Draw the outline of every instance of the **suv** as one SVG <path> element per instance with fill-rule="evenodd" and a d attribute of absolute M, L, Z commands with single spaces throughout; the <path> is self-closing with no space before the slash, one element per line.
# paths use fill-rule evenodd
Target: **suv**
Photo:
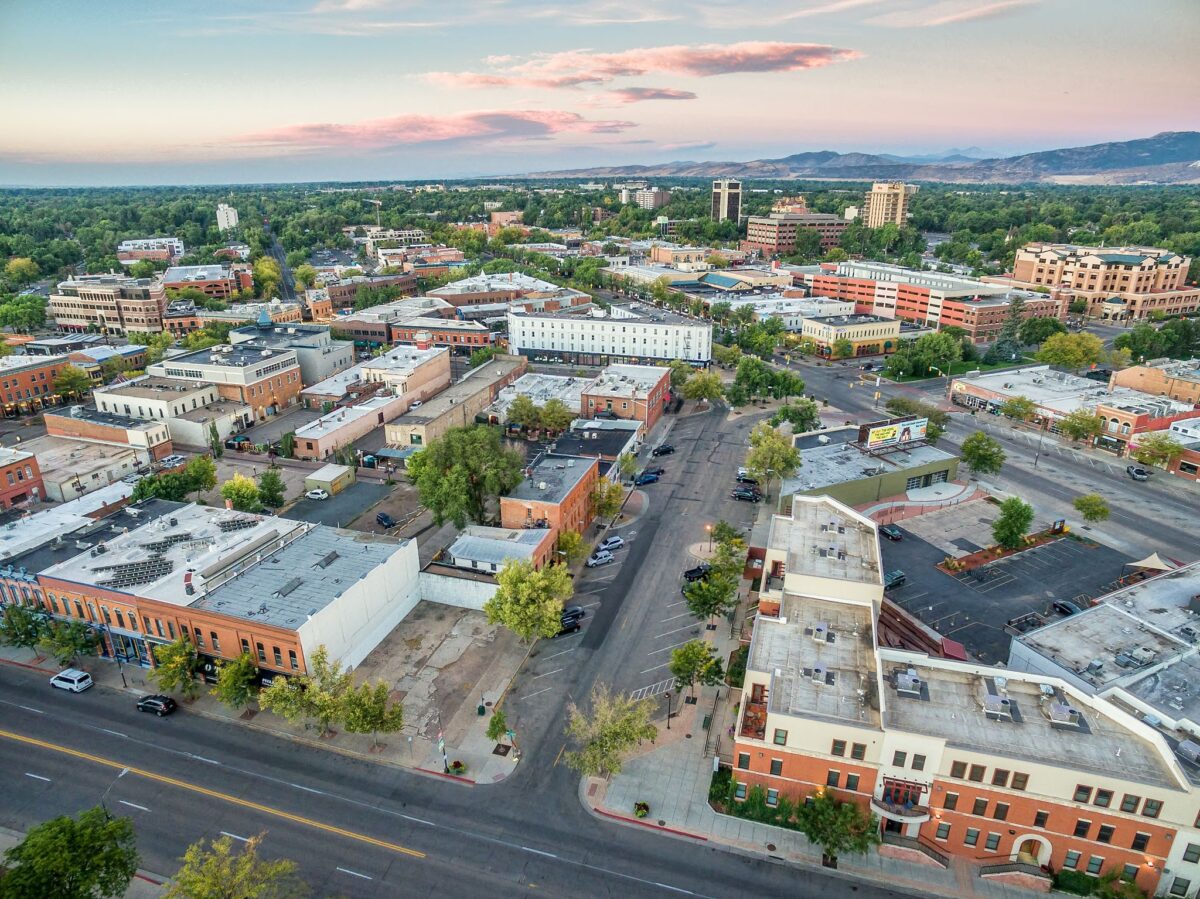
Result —
<path fill-rule="evenodd" d="M 137 711 L 152 713 L 159 717 L 170 714 L 176 710 L 176 702 L 169 696 L 158 694 L 144 697 L 136 703 Z"/>
<path fill-rule="evenodd" d="M 703 562 L 698 565 L 690 569 L 684 571 L 683 576 L 686 581 L 690 583 L 706 578 L 712 566 L 707 562 Z"/>
<path fill-rule="evenodd" d="M 1146 469 L 1139 466 L 1130 465 L 1126 467 L 1126 472 L 1130 478 L 1136 481 L 1148 481 L 1150 476 L 1149 472 Z"/>
<path fill-rule="evenodd" d="M 75 668 L 69 668 L 61 671 L 50 679 L 51 686 L 75 693 L 83 692 L 93 686 L 93 679 L 89 673 Z"/>
<path fill-rule="evenodd" d="M 1081 612 L 1082 610 L 1076 603 L 1065 600 L 1059 600 L 1052 603 L 1052 608 L 1059 613 L 1065 616 L 1073 615 Z"/>
<path fill-rule="evenodd" d="M 668 443 L 664 443 L 652 449 L 651 456 L 656 457 L 673 454 L 675 451 L 674 445 Z"/>
<path fill-rule="evenodd" d="M 906 574 L 901 570 L 895 570 L 886 574 L 884 581 L 884 587 L 885 591 L 906 585 Z"/>
<path fill-rule="evenodd" d="M 607 550 L 597 550 L 586 560 L 586 568 L 598 567 L 615 561 L 615 556 Z"/>
<path fill-rule="evenodd" d="M 576 605 L 564 608 L 561 614 L 561 620 L 564 625 L 572 621 L 577 622 L 586 616 L 586 610 L 581 606 Z"/>
<path fill-rule="evenodd" d="M 399 523 L 391 516 L 385 512 L 379 512 L 376 517 L 376 522 L 385 529 L 389 529 L 396 526 Z"/>
<path fill-rule="evenodd" d="M 609 551 L 624 547 L 624 541 L 622 537 L 615 535 L 607 537 L 598 544 L 597 551 Z"/>
<path fill-rule="evenodd" d="M 736 500 L 756 503 L 760 501 L 763 497 L 758 491 L 748 486 L 739 486 L 730 492 L 730 497 Z"/>
<path fill-rule="evenodd" d="M 750 475 L 739 472 L 736 478 L 736 481 L 741 484 L 756 486 L 760 483 L 758 480 Z"/>

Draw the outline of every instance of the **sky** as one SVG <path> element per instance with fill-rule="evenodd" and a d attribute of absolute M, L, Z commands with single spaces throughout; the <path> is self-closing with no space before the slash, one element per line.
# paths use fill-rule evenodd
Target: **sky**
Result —
<path fill-rule="evenodd" d="M 1200 128 L 1200 3 L 1194 0 L 761 0 L 752 3 L 709 0 L 200 0 L 2 0 L 0 9 L 0 185 L 115 185 L 438 179 L 680 160 L 748 160 L 821 150 L 922 154 L 974 147 L 990 157 Z"/>

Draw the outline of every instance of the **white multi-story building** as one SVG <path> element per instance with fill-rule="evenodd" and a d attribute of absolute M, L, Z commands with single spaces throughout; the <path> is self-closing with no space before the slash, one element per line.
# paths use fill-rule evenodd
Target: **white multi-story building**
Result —
<path fill-rule="evenodd" d="M 216 210 L 217 224 L 218 228 L 221 232 L 236 229 L 239 223 L 239 217 L 236 208 L 224 203 L 219 203 Z"/>
<path fill-rule="evenodd" d="M 143 259 L 173 261 L 183 257 L 185 253 L 185 248 L 181 238 L 161 236 L 157 237 L 124 240 L 117 245 L 117 256 L 122 265 L 130 265 Z"/>
<path fill-rule="evenodd" d="M 509 311 L 508 316 L 509 352 L 529 357 L 559 359 L 575 364 L 606 365 L 615 362 L 631 362 L 680 359 L 706 365 L 711 359 L 712 327 L 710 323 L 640 304 L 613 305 L 608 315 L 586 316 L 547 312 L 539 313 Z"/>
<path fill-rule="evenodd" d="M 770 318 L 777 318 L 783 323 L 785 330 L 792 332 L 802 331 L 804 319 L 829 316 L 843 316 L 855 314 L 855 302 L 848 300 L 841 300 L 824 297 L 789 297 L 781 295 L 772 296 L 768 295 L 742 299 L 727 300 L 732 310 L 748 305 L 754 310 L 755 320 L 760 321 Z"/>

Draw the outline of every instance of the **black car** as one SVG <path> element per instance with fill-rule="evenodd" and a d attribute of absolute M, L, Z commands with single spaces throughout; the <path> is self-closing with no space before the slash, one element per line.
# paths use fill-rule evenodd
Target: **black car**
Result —
<path fill-rule="evenodd" d="M 704 562 L 690 569 L 686 570 L 683 574 L 684 579 L 690 583 L 706 578 L 711 568 L 709 563 Z"/>
<path fill-rule="evenodd" d="M 138 701 L 136 705 L 137 710 L 144 712 L 153 713 L 157 716 L 160 717 L 173 713 L 177 707 L 176 702 L 169 696 L 159 694 L 147 696 Z"/>
<path fill-rule="evenodd" d="M 741 484 L 753 486 L 757 486 L 759 483 L 757 479 L 745 474 L 737 474 L 736 481 Z"/>
<path fill-rule="evenodd" d="M 653 475 L 661 477 L 665 474 L 665 468 L 659 467 L 646 467 L 641 474 L 645 475 Z"/>
<path fill-rule="evenodd" d="M 1063 615 L 1068 616 L 1080 613 L 1082 610 L 1078 605 L 1070 601 L 1062 600 L 1052 602 L 1053 609 Z"/>
<path fill-rule="evenodd" d="M 561 620 L 564 625 L 568 622 L 573 621 L 577 622 L 586 616 L 586 610 L 580 606 L 570 606 L 563 609 L 561 616 Z"/>
<path fill-rule="evenodd" d="M 673 454 L 675 451 L 674 445 L 668 443 L 664 443 L 653 449 L 651 455 L 656 457 Z"/>
<path fill-rule="evenodd" d="M 903 540 L 903 535 L 899 528 L 891 524 L 886 524 L 879 527 L 879 532 L 889 540 L 897 542 Z"/>
<path fill-rule="evenodd" d="M 381 512 L 376 515 L 376 520 L 379 525 L 385 528 L 389 529 L 396 526 L 398 522 L 386 512 Z"/>
<path fill-rule="evenodd" d="M 756 503 L 762 500 L 762 494 L 748 487 L 739 487 L 730 492 L 730 497 L 736 500 Z"/>
<path fill-rule="evenodd" d="M 556 637 L 575 633 L 582 629 L 581 618 L 564 618 L 561 621 L 560 631 L 554 636 Z"/>

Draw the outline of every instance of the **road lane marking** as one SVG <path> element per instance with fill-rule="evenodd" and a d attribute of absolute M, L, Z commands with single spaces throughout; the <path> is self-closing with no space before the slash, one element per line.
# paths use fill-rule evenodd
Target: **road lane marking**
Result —
<path fill-rule="evenodd" d="M 30 773 L 25 771 L 25 776 L 38 780 L 43 781 L 48 783 L 51 782 L 51 779 L 46 777 Z"/>
<path fill-rule="evenodd" d="M 339 866 L 335 869 L 338 871 L 357 878 L 368 880 L 373 880 L 373 878 L 367 875 L 348 869 Z"/>
<path fill-rule="evenodd" d="M 323 791 L 319 790 L 299 784 L 293 783 L 288 783 L 288 786 L 311 793 L 319 795 L 326 795 Z"/>
<path fill-rule="evenodd" d="M 523 846 L 519 847 L 524 851 L 557 860 L 558 856 L 552 853 Z"/>
<path fill-rule="evenodd" d="M 681 617 L 690 616 L 693 614 L 689 611 L 672 616 L 666 619 L 664 619 L 659 623 L 667 623 L 670 621 L 675 620 Z"/>
<path fill-rule="evenodd" d="M 426 858 L 426 853 L 289 812 L 175 778 L 54 743 L 0 729 L 0 738 L 56 752 L 112 769 L 127 769 L 131 773 L 156 782 L 172 786 L 318 830 L 415 858 Z"/>
<path fill-rule="evenodd" d="M 248 843 L 250 839 L 248 838 L 225 831 L 220 831 L 220 834 L 238 841 Z"/>
<path fill-rule="evenodd" d="M 557 766 L 562 755 L 565 750 L 565 742 L 561 747 L 556 757 L 552 767 Z"/>
<path fill-rule="evenodd" d="M 24 705 L 20 705 L 19 708 L 38 714 L 44 714 L 45 711 Z"/>
<path fill-rule="evenodd" d="M 105 728 L 100 728 L 101 731 L 108 734 L 126 739 L 128 739 L 126 734 L 109 729 Z"/>
<path fill-rule="evenodd" d="M 558 673 L 566 669 L 564 668 L 560 668 L 541 674 L 537 675 L 530 679 L 537 679 L 554 674 Z"/>
<path fill-rule="evenodd" d="M 187 753 L 188 756 L 194 760 L 213 765 L 220 765 L 221 763 L 215 760 L 193 754 L 194 753 Z"/>
<path fill-rule="evenodd" d="M 146 812 L 150 811 L 147 807 L 129 802 L 124 800 L 118 800 L 119 803 L 127 806 L 133 808 Z"/>

